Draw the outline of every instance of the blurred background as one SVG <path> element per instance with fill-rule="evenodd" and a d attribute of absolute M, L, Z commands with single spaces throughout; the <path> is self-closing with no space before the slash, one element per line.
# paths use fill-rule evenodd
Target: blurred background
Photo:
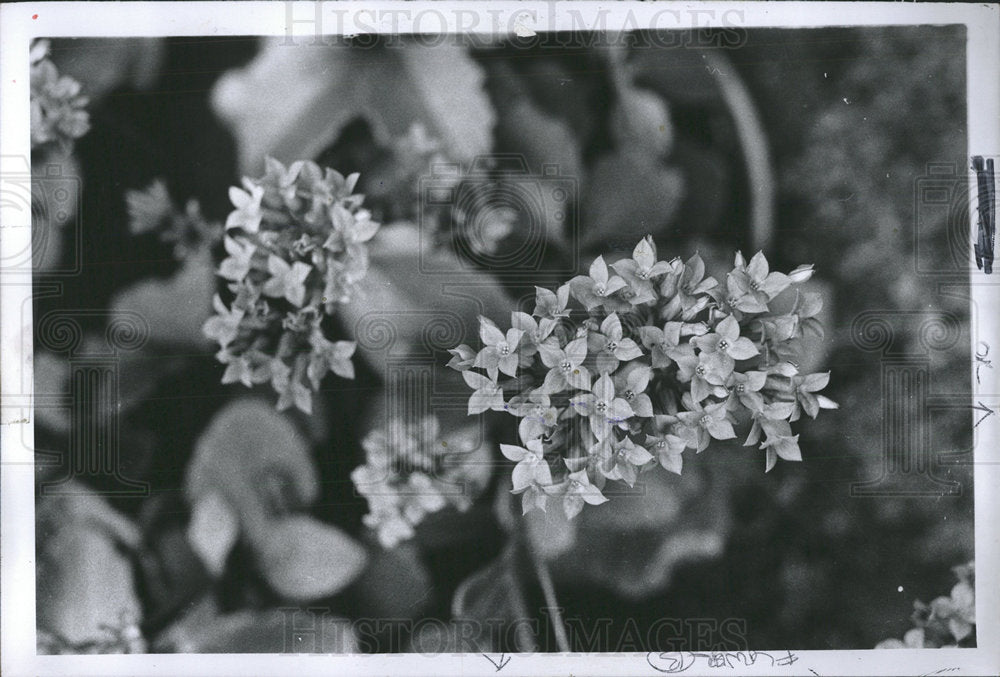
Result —
<path fill-rule="evenodd" d="M 960 291 L 969 267 L 964 30 L 943 26 L 614 36 L 552 35 L 466 46 L 460 39 L 297 46 L 255 38 L 53 39 L 50 59 L 89 96 L 90 129 L 70 153 L 38 150 L 31 160 L 36 181 L 53 165 L 78 188 L 65 219 L 38 212 L 52 236 L 35 253 L 35 393 L 54 396 L 36 411 L 39 642 L 44 651 L 405 651 L 428 646 L 463 649 L 457 638 L 419 619 L 536 619 L 535 637 L 476 635 L 481 650 L 555 649 L 538 580 L 505 546 L 521 532 L 540 543 L 576 650 L 869 648 L 912 627 L 913 602 L 945 594 L 955 582 L 950 568 L 973 558 L 972 411 L 957 405 L 971 392 L 969 301 Z M 815 263 L 827 332 L 808 371 L 832 371 L 828 393 L 841 407 L 798 429 L 804 461 L 763 473 L 763 459 L 736 444 L 718 444 L 685 465 L 684 477 L 651 479 L 642 495 L 587 511 L 572 529 L 529 520 L 506 525 L 494 506 L 504 490 L 495 480 L 467 512 L 444 511 L 427 520 L 412 541 L 384 550 L 360 522 L 367 509 L 349 475 L 364 459 L 360 445 L 382 400 L 385 360 L 362 360 L 355 380 L 326 379 L 314 415 L 274 412 L 272 393 L 219 383 L 223 370 L 201 328 L 211 311 L 221 246 L 201 243 L 189 223 L 222 223 L 231 209 L 227 188 L 264 171 L 265 154 L 287 163 L 303 157 L 360 177 L 359 189 L 377 221 L 400 226 L 380 233 L 371 265 L 393 285 L 385 312 L 439 312 L 457 305 L 441 291 L 450 274 L 481 291 L 460 315 L 469 321 L 459 342 L 475 340 L 474 316 L 583 272 L 595 255 L 625 253 L 651 232 L 664 259 L 700 252 L 712 270 L 722 271 L 737 249 L 765 252 L 774 270 Z M 938 496 L 852 496 L 852 484 L 879 479 L 884 467 L 883 352 L 859 340 L 853 323 L 866 310 L 894 321 L 890 353 L 926 358 L 927 387 L 935 406 L 925 414 L 926 449 L 950 456 L 932 464 Z M 442 163 L 459 163 L 462 186 L 480 186 L 475 157 L 517 158 L 510 172 L 540 197 L 521 203 L 430 208 L 420 191 Z M 117 348 L 114 391 L 77 391 L 73 365 L 105 353 L 110 322 L 141 316 L 149 335 L 139 348 Z M 161 180 L 179 217 L 159 230 L 136 231 L 128 196 Z M 450 253 L 431 274 L 398 233 L 416 232 Z M 70 316 L 81 337 L 69 353 L 44 322 Z M 554 181 L 570 188 L 575 203 L 559 216 L 546 196 Z M 322 646 L 294 641 L 294 627 L 314 627 L 330 628 Z M 950 339 L 928 350 L 923 321 L 945 323 Z M 55 396 L 81 392 L 93 400 L 82 419 Z M 252 530 L 220 526 L 251 513 L 271 515 Z M 237 534 L 222 552 L 198 540 L 204 533 Z M 949 190 L 943 204 L 921 201 L 925 181 Z M 680 631 L 649 634 L 657 619 L 680 619 Z M 373 619 L 396 619 L 403 631 L 358 626 Z M 401 355 L 424 339 L 403 329 Z M 91 448 L 80 442 L 77 423 L 90 420 Z M 70 449 L 91 449 L 105 461 L 74 459 Z M 717 624 L 706 636 L 689 630 L 698 618 Z M 718 628 L 733 620 L 728 641 Z M 541 257 L 516 258 L 525 247 Z"/>

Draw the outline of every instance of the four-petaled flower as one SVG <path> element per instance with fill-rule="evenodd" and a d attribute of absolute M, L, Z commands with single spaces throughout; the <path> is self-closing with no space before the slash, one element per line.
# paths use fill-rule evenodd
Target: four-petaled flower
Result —
<path fill-rule="evenodd" d="M 726 386 L 729 391 L 729 397 L 727 401 L 727 406 L 730 410 L 734 410 L 741 404 L 752 412 L 762 411 L 765 403 L 760 391 L 765 385 L 767 373 L 759 371 L 749 371 L 744 373 L 732 372 L 726 382 Z"/>
<path fill-rule="evenodd" d="M 766 450 L 766 461 L 765 472 L 769 472 L 774 466 L 778 457 L 790 461 L 802 461 L 801 452 L 798 445 L 798 435 L 779 435 L 781 436 L 768 437 L 761 447 Z"/>
<path fill-rule="evenodd" d="M 573 388 L 584 390 L 589 390 L 591 385 L 589 370 L 582 364 L 587 355 L 587 338 L 578 338 L 568 343 L 564 349 L 557 348 L 544 345 L 540 346 L 540 356 L 544 365 L 549 368 L 542 386 L 544 392 L 550 394 L 558 393 Z"/>
<path fill-rule="evenodd" d="M 656 297 L 652 280 L 672 270 L 672 265 L 664 261 L 657 261 L 656 247 L 651 236 L 647 235 L 634 248 L 632 258 L 618 261 L 610 265 L 614 270 L 626 280 L 633 294 L 630 299 L 633 305 L 654 301 Z"/>
<path fill-rule="evenodd" d="M 816 393 L 827 386 L 831 374 L 827 372 L 810 374 L 805 376 L 793 376 L 792 380 L 795 388 L 796 406 L 789 420 L 793 422 L 799 419 L 802 410 L 812 418 L 817 416 L 820 409 L 836 409 L 840 406 L 831 399 Z"/>
<path fill-rule="evenodd" d="M 715 354 L 715 358 L 720 360 L 720 371 L 728 377 L 735 365 L 736 360 L 748 359 L 759 354 L 759 350 L 749 338 L 740 336 L 740 329 L 738 321 L 733 316 L 728 316 L 716 325 L 715 331 L 693 339 L 694 343 L 705 353 Z"/>
<path fill-rule="evenodd" d="M 345 251 L 355 256 L 362 255 L 363 250 L 359 249 L 358 245 L 368 242 L 378 231 L 380 224 L 372 220 L 370 212 L 362 209 L 353 214 L 339 203 L 335 203 L 328 208 L 333 229 L 323 245 L 324 248 L 332 252 L 340 252 Z"/>
<path fill-rule="evenodd" d="M 540 287 L 536 287 L 536 304 L 533 314 L 539 317 L 554 319 L 566 317 L 570 314 L 566 309 L 569 299 L 570 288 L 569 284 L 564 284 L 558 288 L 556 292 Z"/>
<path fill-rule="evenodd" d="M 539 348 L 543 343 L 558 348 L 558 342 L 552 334 L 558 323 L 556 319 L 544 317 L 537 319 L 523 312 L 516 311 L 511 313 L 511 323 L 512 327 L 522 331 L 523 335 L 520 350 L 520 362 L 522 366 L 528 366 L 533 362 L 532 358 L 538 353 Z"/>
<path fill-rule="evenodd" d="M 735 297 L 734 307 L 746 312 L 765 312 L 769 309 L 766 304 L 792 283 L 792 279 L 787 275 L 776 272 L 769 272 L 769 265 L 762 251 L 753 256 L 748 264 L 744 265 L 742 254 L 738 253 L 736 257 L 736 268 L 728 275 L 727 286 L 731 295 Z M 796 271 L 800 277 L 808 278 L 807 274 Z"/>
<path fill-rule="evenodd" d="M 237 227 L 248 233 L 258 233 L 263 216 L 261 201 L 264 194 L 264 188 L 255 184 L 247 179 L 243 179 L 244 190 L 237 187 L 230 187 L 229 196 L 232 203 L 236 208 L 228 217 L 225 226 L 226 230 Z"/>
<path fill-rule="evenodd" d="M 516 463 L 512 473 L 512 493 L 519 493 L 534 485 L 546 486 L 553 484 L 549 465 L 544 459 L 541 438 L 527 442 L 526 447 L 504 444 L 500 445 L 501 452 L 508 459 Z"/>
<path fill-rule="evenodd" d="M 680 423 L 679 433 L 689 447 L 694 448 L 697 452 L 701 452 L 709 445 L 710 439 L 723 440 L 735 438 L 735 432 L 728 418 L 724 402 L 709 404 L 703 408 L 695 401 L 691 410 L 678 412 L 676 415 Z"/>
<path fill-rule="evenodd" d="M 662 281 L 660 290 L 662 295 L 670 300 L 662 312 L 664 319 L 671 320 L 679 316 L 685 321 L 689 320 L 706 307 L 710 299 L 707 293 L 717 286 L 718 282 L 712 277 L 705 277 L 705 267 L 704 262 L 699 255 L 695 254 L 684 264 L 676 263 Z"/>
<path fill-rule="evenodd" d="M 519 363 L 517 348 L 524 333 L 521 329 L 511 328 L 507 330 L 506 336 L 490 319 L 480 316 L 480 337 L 484 347 L 477 356 L 474 366 L 485 368 L 494 381 L 497 376 L 497 370 L 509 376 L 515 376 Z"/>
<path fill-rule="evenodd" d="M 646 449 L 634 443 L 627 435 L 623 440 L 611 443 L 609 452 L 598 466 L 599 470 L 606 478 L 614 480 L 622 480 L 632 487 L 637 479 L 639 469 L 654 459 L 653 455 Z"/>
<path fill-rule="evenodd" d="M 216 314 L 208 319 L 203 326 L 203 335 L 218 342 L 223 349 L 235 340 L 239 333 L 239 326 L 245 314 L 244 310 L 237 308 L 235 304 L 231 309 L 226 307 L 220 296 L 216 294 L 213 298 L 213 304 Z"/>
<path fill-rule="evenodd" d="M 588 311 L 607 302 L 612 295 L 626 286 L 626 282 L 620 277 L 616 275 L 609 277 L 608 267 L 602 256 L 598 256 L 591 265 L 589 271 L 589 276 L 580 275 L 572 279 L 569 286 L 574 295 L 584 306 Z"/>
<path fill-rule="evenodd" d="M 235 282 L 242 281 L 250 271 L 252 259 L 257 247 L 251 242 L 237 239 L 226 236 L 223 241 L 228 257 L 221 262 L 218 273 L 224 279 Z"/>
<path fill-rule="evenodd" d="M 726 363 L 719 359 L 719 353 L 705 353 L 695 354 L 692 347 L 686 346 L 689 350 L 674 357 L 678 367 L 678 381 L 691 383 L 690 394 L 697 403 L 712 395 L 725 396 L 724 384 L 732 370 L 731 364 L 727 372 Z"/>
<path fill-rule="evenodd" d="M 706 333 L 707 329 L 703 323 L 690 324 L 677 321 L 671 321 L 664 324 L 663 329 L 653 326 L 643 326 L 639 328 L 639 335 L 645 347 L 650 350 L 652 367 L 657 369 L 667 367 L 682 356 L 693 357 L 693 351 L 689 344 L 681 344 L 682 335 L 693 335 L 698 336 Z"/>
<path fill-rule="evenodd" d="M 264 284 L 263 292 L 267 297 L 284 298 L 297 307 L 301 307 L 305 300 L 306 291 L 305 284 L 306 279 L 312 270 L 312 266 L 302 262 L 296 261 L 290 265 L 283 259 L 273 254 L 268 257 L 268 268 L 271 278 Z"/>
<path fill-rule="evenodd" d="M 557 424 L 558 414 L 556 408 L 552 406 L 549 396 L 539 388 L 526 395 L 515 395 L 508 403 L 508 410 L 514 415 L 522 419 L 518 429 L 522 439 L 533 439 L 544 435 Z"/>
<path fill-rule="evenodd" d="M 356 349 L 356 342 L 343 340 L 334 342 L 327 340 L 319 329 L 315 329 L 310 337 L 310 344 L 312 348 L 307 374 L 315 390 L 319 390 L 320 383 L 327 372 L 331 371 L 342 378 L 354 379 L 355 373 L 353 363 L 351 359 Z"/>
<path fill-rule="evenodd" d="M 469 370 L 461 372 L 466 383 L 475 390 L 469 399 L 468 410 L 469 415 L 479 414 L 487 410 L 504 411 L 504 402 L 502 389 L 495 381 L 480 373 Z"/>
<path fill-rule="evenodd" d="M 591 430 L 598 440 L 604 440 L 608 438 L 614 426 L 625 426 L 628 419 L 636 414 L 625 399 L 617 396 L 612 378 L 607 374 L 603 374 L 594 383 L 591 392 L 582 394 L 575 397 L 570 401 L 570 405 L 580 414 L 588 417 Z"/>
<path fill-rule="evenodd" d="M 617 369 L 621 361 L 628 361 L 641 357 L 642 351 L 632 338 L 623 338 L 623 329 L 619 318 L 616 313 L 610 313 L 601 324 L 599 332 L 590 332 L 588 339 L 588 347 L 591 354 L 596 355 L 596 365 L 599 373 L 610 373 Z"/>
<path fill-rule="evenodd" d="M 569 519 L 574 518 L 581 511 L 584 503 L 597 506 L 608 501 L 598 487 L 592 484 L 585 469 L 569 473 L 565 482 L 560 488 L 563 494 L 563 505 L 565 513 Z"/>
<path fill-rule="evenodd" d="M 614 373 L 614 382 L 616 390 L 620 395 L 630 406 L 636 416 L 646 418 L 654 416 L 651 399 L 646 391 L 652 375 L 652 370 L 648 365 L 633 363 Z"/>
<path fill-rule="evenodd" d="M 646 446 L 656 457 L 662 467 L 671 472 L 680 475 L 682 470 L 683 460 L 682 454 L 686 446 L 685 441 L 678 436 L 668 433 L 662 433 L 655 435 L 646 435 Z"/>
<path fill-rule="evenodd" d="M 271 361 L 271 385 L 279 395 L 277 410 L 282 411 L 289 408 L 293 405 L 306 414 L 312 414 L 312 393 L 299 377 L 298 369 L 293 379 L 291 368 L 280 359 L 276 358 Z"/>

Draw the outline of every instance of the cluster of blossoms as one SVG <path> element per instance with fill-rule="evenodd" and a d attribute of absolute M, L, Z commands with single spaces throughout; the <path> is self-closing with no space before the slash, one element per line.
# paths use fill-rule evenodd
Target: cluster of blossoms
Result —
<path fill-rule="evenodd" d="M 474 454 L 478 447 L 470 440 L 443 439 L 437 417 L 429 416 L 414 424 L 392 419 L 386 430 L 374 430 L 365 437 L 362 444 L 366 454 L 366 463 L 353 471 L 351 477 L 358 491 L 368 501 L 369 513 L 362 519 L 365 525 L 375 531 L 383 547 L 392 547 L 414 535 L 414 529 L 428 515 L 450 506 L 462 512 L 469 508 L 473 498 L 486 486 L 490 473 L 489 461 L 478 462 Z"/>
<path fill-rule="evenodd" d="M 81 93 L 81 84 L 72 78 L 61 74 L 49 57 L 50 43 L 46 40 L 36 40 L 32 45 L 30 53 L 30 112 L 31 142 L 33 148 L 56 142 L 67 150 L 76 139 L 86 134 L 90 127 L 89 115 L 85 108 L 89 99 Z"/>
<path fill-rule="evenodd" d="M 816 318 L 822 304 L 819 295 L 797 290 L 794 305 L 786 314 L 772 311 L 769 305 L 783 291 L 812 277 L 812 266 L 802 266 L 787 274 L 771 272 L 762 252 L 747 262 L 739 252 L 724 284 L 705 274 L 705 264 L 697 254 L 688 260 L 658 261 L 652 237 L 646 236 L 635 248 L 631 257 L 608 265 L 598 256 L 587 275 L 578 276 L 554 291 L 537 287 L 534 313 L 512 312 L 510 329 L 503 331 L 487 318 L 480 318 L 481 351 L 462 345 L 454 349 L 449 366 L 460 371 L 473 391 L 467 409 L 470 416 L 490 410 L 506 412 L 520 419 L 518 429 L 521 445 L 501 445 L 502 454 L 515 463 L 512 474 L 513 492 L 522 495 L 522 510 L 545 509 L 549 498 L 560 499 L 568 517 L 577 515 L 585 503 L 596 505 L 607 500 L 602 491 L 607 480 L 621 480 L 632 486 L 639 473 L 658 465 L 679 475 L 684 449 L 704 450 L 712 441 L 736 438 L 734 424 L 750 426 L 745 445 L 760 445 L 769 471 L 778 459 L 801 460 L 797 437 L 789 425 L 805 413 L 814 418 L 820 409 L 838 406 L 819 392 L 828 382 L 829 374 L 800 374 L 793 360 L 802 352 L 805 332 L 822 331 Z"/>
<path fill-rule="evenodd" d="M 176 208 L 163 180 L 157 179 L 144 190 L 126 192 L 126 201 L 129 220 L 129 228 L 132 235 L 140 236 L 155 233 L 161 242 L 171 246 L 174 259 L 181 262 L 186 259 L 195 251 L 213 243 L 220 237 L 220 224 L 208 222 L 202 214 L 198 200 L 188 199 L 183 210 Z"/>
<path fill-rule="evenodd" d="M 344 378 L 353 378 L 354 341 L 329 341 L 322 325 L 344 303 L 350 300 L 353 289 L 368 270 L 367 243 L 380 227 L 362 207 L 363 196 L 352 193 L 359 175 L 345 176 L 308 161 L 298 161 L 288 167 L 268 157 L 265 175 L 258 179 L 243 178 L 243 188 L 231 187 L 229 196 L 235 208 L 226 221 L 223 242 L 227 256 L 220 264 L 217 274 L 225 280 L 232 299 L 228 306 L 218 294 L 214 300 L 216 314 L 205 323 L 204 333 L 219 343 L 218 360 L 227 365 L 222 381 L 226 383 L 240 382 L 247 386 L 268 382 L 279 395 L 278 410 L 294 406 L 310 414 L 313 391 L 317 391 L 324 376 L 331 371 Z"/>
<path fill-rule="evenodd" d="M 976 610 L 975 599 L 975 578 L 974 561 L 951 569 L 959 581 L 953 587 L 949 596 L 939 596 L 928 605 L 918 600 L 914 602 L 914 612 L 911 619 L 916 627 L 906 632 L 903 640 L 891 639 L 881 642 L 876 648 L 882 649 L 909 648 L 954 648 L 968 645 L 962 643 L 966 640 L 975 641 Z"/>

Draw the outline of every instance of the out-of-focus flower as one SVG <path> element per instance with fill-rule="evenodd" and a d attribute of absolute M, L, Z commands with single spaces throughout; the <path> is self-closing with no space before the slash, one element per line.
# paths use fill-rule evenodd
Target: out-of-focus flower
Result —
<path fill-rule="evenodd" d="M 254 234 L 258 232 L 263 217 L 261 202 L 264 192 L 263 187 L 254 184 L 245 178 L 243 182 L 245 190 L 237 187 L 231 187 L 229 191 L 230 200 L 236 209 L 228 215 L 225 225 L 226 229 L 239 228 L 249 234 Z"/>
<path fill-rule="evenodd" d="M 35 40 L 32 45 L 30 55 L 30 127 L 32 148 L 37 148 L 53 142 L 60 144 L 64 150 L 69 150 L 75 140 L 87 133 L 90 127 L 89 115 L 85 108 L 90 100 L 81 93 L 81 85 L 74 79 L 60 74 L 57 68 L 48 57 L 50 44 L 47 40 Z"/>
<path fill-rule="evenodd" d="M 393 419 L 388 422 L 388 430 L 372 430 L 361 443 L 366 453 L 366 462 L 350 474 L 357 491 L 368 501 L 369 513 L 362 519 L 365 525 L 374 530 L 383 547 L 390 548 L 415 535 L 415 528 L 429 515 L 451 507 L 463 512 L 471 503 L 471 497 L 484 489 L 488 480 L 478 466 L 477 449 L 461 444 L 447 445 L 436 417 L 431 416 L 416 422 L 405 422 Z M 531 460 L 524 455 L 525 472 L 544 480 L 544 470 L 530 468 Z"/>

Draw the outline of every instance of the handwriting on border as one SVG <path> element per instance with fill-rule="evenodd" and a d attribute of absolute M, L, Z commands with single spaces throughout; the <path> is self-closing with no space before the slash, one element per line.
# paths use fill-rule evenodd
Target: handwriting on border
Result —
<path fill-rule="evenodd" d="M 764 665 L 786 667 L 800 660 L 793 652 L 788 651 L 783 655 L 776 657 L 769 653 L 753 651 L 719 652 L 702 652 L 675 651 L 671 652 L 649 652 L 646 657 L 647 662 L 653 669 L 663 673 L 680 673 L 689 669 L 700 659 L 705 659 L 709 668 L 727 668 L 732 669 L 751 666 L 760 660 L 770 661 Z"/>

